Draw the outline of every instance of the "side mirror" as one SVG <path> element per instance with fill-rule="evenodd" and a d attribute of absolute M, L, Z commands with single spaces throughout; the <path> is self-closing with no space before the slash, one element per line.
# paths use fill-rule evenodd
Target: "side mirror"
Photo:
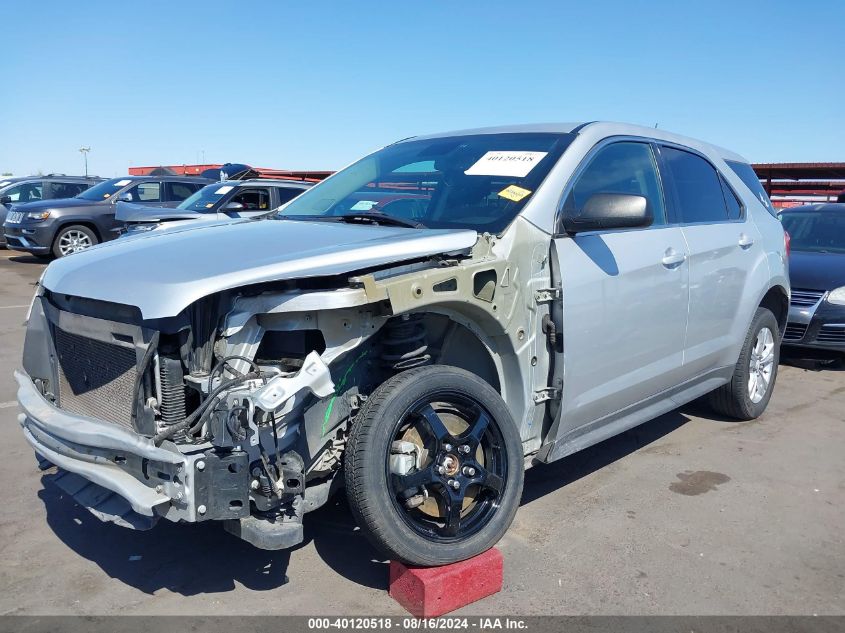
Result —
<path fill-rule="evenodd" d="M 128 192 L 123 192 L 125 193 L 121 193 L 118 197 L 117 200 L 121 202 L 133 202 L 133 197 L 132 193 Z"/>
<path fill-rule="evenodd" d="M 5 195 L 1 197 L 0 198 L 0 204 L 7 205 L 5 204 L 10 204 L 12 201 L 11 196 Z"/>
<path fill-rule="evenodd" d="M 245 208 L 243 204 L 238 202 L 229 202 L 222 207 L 221 212 L 237 212 L 241 211 Z"/>
<path fill-rule="evenodd" d="M 580 212 L 576 214 L 564 214 L 562 221 L 563 227 L 569 235 L 581 232 L 607 229 L 643 227 L 651 225 L 653 218 L 653 214 L 645 197 L 640 195 L 616 193 L 598 193 L 591 196 L 584 205 Z"/>

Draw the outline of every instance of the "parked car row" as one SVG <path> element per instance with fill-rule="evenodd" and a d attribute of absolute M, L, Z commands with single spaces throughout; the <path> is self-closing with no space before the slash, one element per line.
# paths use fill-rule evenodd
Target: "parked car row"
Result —
<path fill-rule="evenodd" d="M 31 202 L 69 198 L 77 195 L 103 179 L 96 177 L 82 177 L 68 176 L 61 174 L 50 174 L 45 176 L 34 176 L 14 178 L 0 178 L 0 228 L 4 225 L 9 209 L 12 205 L 24 204 Z M 4 231 L 0 230 L 0 246 L 4 246 L 6 242 Z"/>
<path fill-rule="evenodd" d="M 127 232 L 134 233 L 178 225 L 187 221 L 211 221 L 251 216 L 265 213 L 285 203 L 309 187 L 309 183 L 290 181 L 255 180 L 214 182 L 210 178 L 173 176 L 129 176 L 105 180 L 94 178 L 52 177 L 46 178 L 32 178 L 4 181 L 0 186 L 0 200 L 3 204 L 3 243 L 10 249 L 27 252 L 42 258 L 58 258 L 87 249 L 101 242 L 112 240 Z M 248 167 L 232 166 L 239 175 L 250 174 Z"/>

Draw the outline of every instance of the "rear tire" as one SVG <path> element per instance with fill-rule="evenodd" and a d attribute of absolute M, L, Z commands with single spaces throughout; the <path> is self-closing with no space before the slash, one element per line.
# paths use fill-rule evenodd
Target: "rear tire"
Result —
<path fill-rule="evenodd" d="M 352 513 L 368 539 L 389 558 L 418 566 L 438 566 L 470 558 L 494 546 L 509 528 L 520 502 L 524 475 L 522 443 L 515 422 L 501 397 L 488 383 L 462 369 L 440 364 L 405 371 L 387 380 L 372 393 L 354 420 L 345 454 L 345 471 L 347 495 Z M 397 452 L 397 446 L 417 446 L 411 458 Z M 392 466 L 393 460 L 406 461 L 406 471 Z"/>
<path fill-rule="evenodd" d="M 707 401 L 711 408 L 720 414 L 740 420 L 750 420 L 759 417 L 765 410 L 773 392 L 776 380 L 780 354 L 780 333 L 777 320 L 770 310 L 760 307 L 756 312 L 743 345 L 730 382 L 708 394 Z"/>
<path fill-rule="evenodd" d="M 61 228 L 55 237 L 52 248 L 52 253 L 57 259 L 79 251 L 85 250 L 99 243 L 97 236 L 90 228 L 82 225 L 72 225 Z"/>

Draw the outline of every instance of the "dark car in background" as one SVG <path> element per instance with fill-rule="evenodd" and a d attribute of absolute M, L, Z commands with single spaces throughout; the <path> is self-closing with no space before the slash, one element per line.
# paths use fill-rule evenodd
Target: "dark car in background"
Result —
<path fill-rule="evenodd" d="M 788 322 L 783 339 L 783 345 L 803 348 L 804 351 L 819 351 L 839 353 L 845 355 L 845 204 L 836 203 L 806 205 L 783 210 L 779 215 L 791 239 L 790 274 L 792 289 Z"/>
<path fill-rule="evenodd" d="M 15 205 L 10 209 L 3 227 L 8 248 L 31 253 L 43 257 L 60 257 L 89 248 L 103 241 L 114 239 L 118 235 L 113 231 L 119 225 L 115 218 L 116 202 L 122 201 L 145 205 L 174 207 L 210 182 L 206 178 L 171 176 L 128 176 L 104 181 L 74 197 L 62 200 L 44 200 Z"/>
<path fill-rule="evenodd" d="M 133 234 L 179 225 L 185 222 L 204 221 L 215 221 L 221 219 L 250 217 L 266 213 L 283 205 L 311 187 L 313 183 L 288 180 L 253 179 L 236 181 L 223 181 L 206 186 L 173 208 L 154 208 L 123 202 L 117 204 L 116 220 L 123 225 L 118 231 Z"/>
<path fill-rule="evenodd" d="M 68 198 L 78 195 L 103 179 L 95 176 L 69 176 L 62 174 L 50 174 L 43 176 L 37 175 L 33 176 L 10 178 L 0 178 L 0 228 L 5 221 L 10 205 L 38 201 Z M 5 237 L 0 229 L 0 248 L 5 247 Z"/>

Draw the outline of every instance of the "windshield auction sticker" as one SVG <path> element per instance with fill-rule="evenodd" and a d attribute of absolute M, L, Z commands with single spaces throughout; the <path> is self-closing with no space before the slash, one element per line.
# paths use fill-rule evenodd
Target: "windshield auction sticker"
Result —
<path fill-rule="evenodd" d="M 499 196 L 512 201 L 517 202 L 523 199 L 532 193 L 530 190 L 514 185 L 510 185 L 498 193 Z"/>
<path fill-rule="evenodd" d="M 490 151 L 485 154 L 474 164 L 463 173 L 467 175 L 496 176 L 503 176 L 520 178 L 524 177 L 546 156 L 548 152 L 524 151 Z"/>

